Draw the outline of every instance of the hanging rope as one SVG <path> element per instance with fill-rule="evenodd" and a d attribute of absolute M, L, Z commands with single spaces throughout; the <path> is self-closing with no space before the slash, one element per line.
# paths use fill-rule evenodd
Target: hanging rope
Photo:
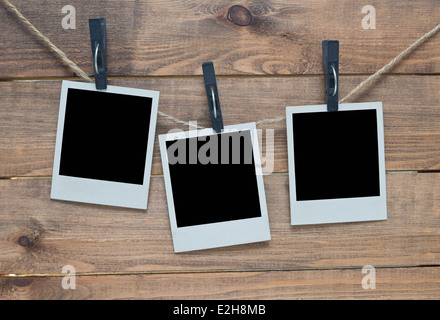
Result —
<path fill-rule="evenodd" d="M 81 68 L 68 58 L 66 54 L 58 48 L 45 36 L 28 21 L 14 5 L 7 0 L 1 0 L 19 19 L 21 21 L 28 27 L 30 31 L 46 44 L 54 53 L 58 55 L 60 59 L 76 73 L 80 77 L 84 80 L 92 83 L 94 82 Z M 338 102 L 343 103 L 357 93 L 365 86 L 373 81 L 391 68 L 416 47 L 440 30 L 440 25 L 435 25 L 437 26 L 421 37 L 403 51 L 386 65 L 363 81 Z M 194 125 L 192 122 L 184 121 L 160 111 L 157 111 L 159 115 L 168 120 L 177 124 L 193 127 L 199 129 L 203 129 L 204 127 Z M 261 120 L 256 122 L 257 125 L 264 125 L 277 123 L 285 120 L 285 116 L 282 117 L 272 118 Z"/>

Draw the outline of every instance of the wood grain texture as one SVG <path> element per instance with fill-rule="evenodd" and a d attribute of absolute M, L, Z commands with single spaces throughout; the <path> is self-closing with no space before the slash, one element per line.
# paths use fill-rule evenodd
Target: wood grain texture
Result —
<path fill-rule="evenodd" d="M 384 110 L 386 170 L 440 170 L 440 93 L 438 89 L 439 76 L 384 76 L 353 100 L 353 102 L 376 101 L 383 101 Z M 0 102 L 0 177 L 31 176 L 50 176 L 52 172 L 61 83 L 60 81 L 39 81 L 35 82 L 0 82 L 0 91 L 2 95 Z M 291 105 L 304 105 L 321 104 L 325 102 L 323 78 L 319 77 L 273 77 L 227 78 L 220 77 L 218 81 L 221 103 L 225 125 L 257 121 L 267 118 L 275 118 L 285 115 L 285 107 Z M 195 78 L 159 78 L 140 80 L 111 80 L 110 84 L 161 91 L 159 110 L 186 121 L 197 121 L 200 126 L 211 126 L 202 77 Z M 287 142 L 285 121 L 276 124 L 260 126 L 263 130 L 262 149 L 264 158 L 266 149 L 266 129 L 274 129 L 274 161 L 264 168 L 266 173 L 275 172 L 287 172 Z M 156 133 L 165 134 L 171 129 L 189 130 L 188 127 L 177 125 L 159 116 Z M 363 80 L 362 76 L 341 77 L 341 92 L 342 96 Z M 162 173 L 158 143 L 156 138 L 152 173 L 156 175 Z"/>
<path fill-rule="evenodd" d="M 0 119 L 0 299 L 424 299 L 438 299 L 440 294 L 440 90 L 439 32 L 394 67 L 349 102 L 384 101 L 386 162 L 387 176 L 388 221 L 291 227 L 290 219 L 286 134 L 285 122 L 259 127 L 274 130 L 274 162 L 266 168 L 264 178 L 272 238 L 267 242 L 178 254 L 173 251 L 157 138 L 155 144 L 148 210 L 143 211 L 49 200 L 61 82 L 57 79 L 75 76 L 0 3 L 0 81 Z M 376 10 L 376 30 L 362 29 L 362 8 L 366 3 L 340 1 L 337 6 L 328 1 L 245 0 L 238 3 L 227 1 L 166 0 L 50 1 L 38 3 L 22 0 L 10 0 L 26 17 L 86 72 L 93 74 L 88 18 L 107 17 L 109 84 L 161 91 L 159 110 L 186 121 L 195 120 L 202 126 L 210 126 L 201 66 L 204 61 L 214 61 L 225 125 L 285 116 L 285 106 L 321 104 L 325 102 L 321 40 L 337 38 L 340 42 L 340 98 L 440 22 L 438 0 L 370 1 Z M 62 290 L 59 274 L 64 265 L 74 265 L 77 273 L 88 273 L 77 278 L 77 290 Z M 361 289 L 361 267 L 365 265 L 377 266 L 377 286 L 375 290 Z M 61 24 L 65 4 L 76 7 L 76 30 L 64 30 Z M 159 117 L 156 134 L 163 134 L 174 128 L 189 129 Z M 241 5 L 252 13 L 250 18 L 244 9 L 232 16 L 227 13 L 232 5 Z M 16 278 L 7 274 L 52 275 L 47 277 Z M 395 173 L 400 170 L 420 173 Z M 24 78 L 41 81 L 19 81 Z"/>
<path fill-rule="evenodd" d="M 384 221 L 290 227 L 288 175 L 272 175 L 264 177 L 272 240 L 267 242 L 177 254 L 173 250 L 163 181 L 163 177 L 155 177 L 151 179 L 148 211 L 144 211 L 50 200 L 50 179 L 0 180 L 0 266 L 0 274 L 17 273 L 58 274 L 64 265 L 74 265 L 77 273 L 84 272 L 182 271 L 213 270 L 245 270 L 303 268 L 329 268 L 363 266 L 407 265 L 411 266 L 440 264 L 440 173 L 410 174 L 387 174 L 388 220 Z M 24 235 L 29 241 L 18 241 Z"/>
<path fill-rule="evenodd" d="M 92 74 L 92 58 L 89 40 L 88 18 L 93 17 L 106 17 L 108 34 L 108 60 L 109 74 L 113 76 L 180 75 L 201 75 L 201 64 L 206 60 L 214 61 L 217 73 L 225 75 L 308 74 L 323 74 L 322 63 L 321 40 L 337 38 L 340 42 L 340 74 L 373 73 L 440 22 L 440 13 L 437 0 L 410 1 L 369 1 L 376 8 L 376 30 L 363 30 L 362 25 L 364 3 L 343 0 L 336 6 L 331 2 L 314 1 L 246 0 L 236 3 L 225 0 L 213 2 L 209 0 L 155 1 L 127 1 L 114 0 L 106 1 L 104 6 L 99 0 L 87 1 L 71 0 L 68 4 L 76 7 L 76 30 L 64 30 L 62 25 L 64 1 L 56 0 L 43 2 L 38 4 L 24 0 L 13 0 L 13 4 L 44 34 L 86 72 Z M 2 5 L 0 9 L 0 78 L 72 76 L 72 71 L 61 65 L 60 61 L 42 44 Z M 440 64 L 438 49 L 440 38 L 439 34 L 424 44 L 391 71 L 395 73 L 440 73 Z M 246 26 L 239 26 L 228 19 L 229 7 L 237 3 L 249 9 L 252 15 L 252 22 Z"/>
<path fill-rule="evenodd" d="M 429 299 L 437 300 L 440 296 L 440 267 L 423 268 L 376 268 L 376 289 L 363 290 L 361 282 L 364 275 L 360 269 L 283 271 L 215 273 L 187 274 L 158 274 L 142 275 L 76 276 L 76 290 L 63 290 L 60 277 L 28 278 L 12 278 L 0 279 L 0 299 L 64 299 L 68 300 L 83 299 L 159 299 L 196 300 L 239 299 L 254 300 L 271 299 L 282 300 L 305 299 L 416 299 L 424 300 Z M 162 315 L 167 314 L 171 310 L 161 310 Z"/>

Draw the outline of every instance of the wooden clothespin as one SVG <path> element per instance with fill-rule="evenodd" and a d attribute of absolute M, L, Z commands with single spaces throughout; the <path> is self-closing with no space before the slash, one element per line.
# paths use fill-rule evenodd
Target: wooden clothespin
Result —
<path fill-rule="evenodd" d="M 211 117 L 212 126 L 216 133 L 220 133 L 224 128 L 219 98 L 218 94 L 215 74 L 214 67 L 212 62 L 206 62 L 202 64 L 205 85 Z"/>
<path fill-rule="evenodd" d="M 101 90 L 107 89 L 107 75 L 106 52 L 106 22 L 105 18 L 97 18 L 95 19 L 89 19 L 90 34 L 91 40 L 92 51 L 95 79 L 96 89 Z"/>
<path fill-rule="evenodd" d="M 339 70 L 338 72 L 339 64 L 339 41 L 335 40 L 323 40 L 322 43 L 323 56 L 325 77 L 326 87 L 326 93 L 327 111 L 338 111 L 338 80 Z"/>

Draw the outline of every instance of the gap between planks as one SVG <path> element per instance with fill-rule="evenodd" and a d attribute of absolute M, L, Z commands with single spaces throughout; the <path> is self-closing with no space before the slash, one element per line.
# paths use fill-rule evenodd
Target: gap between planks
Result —
<path fill-rule="evenodd" d="M 119 272 L 115 271 L 111 272 L 79 272 L 75 273 L 75 276 L 80 277 L 106 276 L 123 276 L 146 275 L 163 275 L 174 274 L 178 275 L 183 274 L 211 274 L 234 273 L 249 273 L 269 272 L 316 271 L 343 270 L 361 270 L 364 266 L 348 266 L 344 267 L 333 267 L 311 268 L 275 268 L 253 269 L 221 269 L 199 270 L 178 270 L 156 271 L 123 271 Z M 28 273 L 14 274 L 0 274 L 0 279 L 27 278 L 65 277 L 66 273 Z M 433 264 L 431 265 L 402 265 L 380 266 L 374 266 L 375 269 L 390 269 L 397 268 L 401 269 L 406 268 L 439 268 L 440 264 Z"/>
<path fill-rule="evenodd" d="M 51 176 L 9 176 L 11 177 L 6 176 L 4 177 L 0 177 L 0 180 L 27 180 L 38 179 L 42 180 L 46 179 L 50 179 L 53 177 Z M 387 169 L 386 174 L 404 174 L 425 173 L 440 173 L 440 170 L 422 170 L 418 171 L 410 170 L 388 170 Z M 290 174 L 287 172 L 275 172 L 271 173 L 263 173 L 263 176 L 277 176 L 281 175 L 281 176 Z M 154 174 L 150 176 L 153 178 L 159 178 L 164 176 L 162 175 L 154 175 Z"/>
<path fill-rule="evenodd" d="M 324 74 L 277 74 L 255 75 L 251 74 L 247 75 L 240 74 L 232 75 L 228 75 L 216 74 L 216 77 L 220 79 L 225 78 L 235 78 L 239 79 L 248 78 L 303 78 L 307 77 L 314 78 L 319 78 L 324 76 Z M 117 80 L 140 80 L 163 79 L 180 79 L 203 78 L 202 74 L 198 75 L 177 75 L 137 76 L 108 76 L 108 81 Z M 0 78 L 0 82 L 40 82 L 44 81 L 51 82 L 60 81 L 64 80 L 85 82 L 84 80 L 78 77 L 24 77 L 22 78 Z M 380 76 L 397 76 L 401 77 L 410 76 L 439 76 L 440 73 L 387 73 Z M 343 77 L 368 77 L 372 74 L 354 73 L 349 73 L 345 74 L 340 73 L 339 75 Z M 93 76 L 90 77 L 94 80 Z"/>

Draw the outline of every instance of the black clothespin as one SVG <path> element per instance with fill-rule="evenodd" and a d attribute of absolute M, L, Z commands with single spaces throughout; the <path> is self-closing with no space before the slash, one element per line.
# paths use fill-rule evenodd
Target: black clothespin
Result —
<path fill-rule="evenodd" d="M 338 111 L 338 80 L 339 70 L 338 72 L 339 64 L 339 41 L 335 40 L 323 40 L 322 43 L 325 76 L 326 86 L 326 91 L 327 111 Z"/>
<path fill-rule="evenodd" d="M 224 127 L 223 124 L 222 116 L 219 99 L 215 74 L 214 67 L 212 62 L 206 62 L 202 64 L 205 85 L 211 117 L 212 127 L 217 133 L 221 133 Z"/>
<path fill-rule="evenodd" d="M 107 89 L 107 76 L 106 53 L 106 22 L 105 18 L 97 18 L 95 19 L 89 19 L 90 34 L 91 40 L 92 51 L 95 79 L 96 89 L 102 90 Z"/>

